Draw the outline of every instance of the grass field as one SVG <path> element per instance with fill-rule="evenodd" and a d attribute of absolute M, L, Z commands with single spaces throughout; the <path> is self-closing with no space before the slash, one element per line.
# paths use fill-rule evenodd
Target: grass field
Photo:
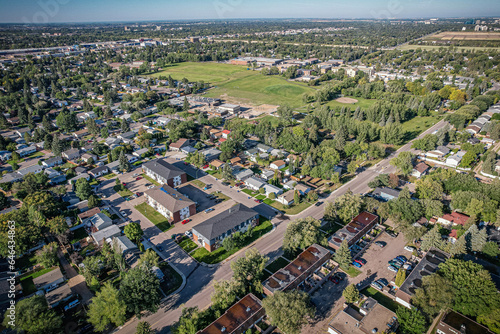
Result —
<path fill-rule="evenodd" d="M 351 107 L 352 110 L 356 109 L 358 106 L 364 109 L 369 107 L 377 101 L 378 100 L 372 99 L 367 99 L 355 97 L 353 98 L 359 101 L 355 103 L 343 103 L 333 100 L 325 104 L 332 108 L 337 107 Z"/>
<path fill-rule="evenodd" d="M 188 238 L 186 238 L 179 243 L 179 246 L 185 250 L 188 253 L 197 248 L 198 246 L 197 244 L 190 239 Z"/>
<path fill-rule="evenodd" d="M 150 177 L 144 174 L 141 174 L 142 178 L 143 177 L 147 180 L 153 184 L 157 186 L 160 185 L 159 183 L 154 180 Z"/>
<path fill-rule="evenodd" d="M 294 215 L 299 213 L 308 208 L 312 203 L 305 201 L 302 202 L 297 205 L 293 205 L 289 208 L 277 201 L 275 201 L 270 205 L 277 209 L 284 212 L 289 215 Z"/>
<path fill-rule="evenodd" d="M 390 298 L 375 289 L 371 287 L 369 287 L 365 289 L 360 292 L 365 295 L 373 298 L 382 305 L 394 312 L 396 311 L 399 306 L 399 304 Z"/>
<path fill-rule="evenodd" d="M 404 50 L 414 50 L 421 49 L 427 51 L 437 51 L 441 48 L 449 48 L 451 47 L 456 48 L 461 51 L 468 50 L 482 51 L 491 50 L 499 50 L 500 48 L 496 47 L 485 47 L 463 46 L 441 46 L 435 45 L 437 46 L 431 45 L 403 45 L 399 47 L 397 47 L 397 49 Z"/>
<path fill-rule="evenodd" d="M 134 207 L 136 209 L 161 230 L 164 232 L 171 228 L 172 226 L 165 217 L 155 210 L 149 205 L 145 202 Z"/>
<path fill-rule="evenodd" d="M 257 105 L 265 104 L 278 105 L 288 104 L 293 107 L 298 107 L 304 104 L 302 100 L 302 93 L 314 92 L 314 89 L 302 83 L 296 82 L 290 82 L 280 76 L 264 76 L 258 71 L 247 70 L 247 66 L 241 66 L 208 62 L 202 62 L 198 63 L 190 62 L 170 65 L 162 71 L 151 75 L 156 77 L 160 75 L 171 75 L 172 78 L 180 80 L 185 77 L 191 81 L 205 81 L 215 86 L 207 92 L 206 96 L 213 97 L 227 96 L 232 102 L 245 103 L 251 103 Z"/>
<path fill-rule="evenodd" d="M 116 185 L 112 188 L 122 197 L 128 197 L 133 195 L 133 193 L 125 187 L 124 186 Z"/>
<path fill-rule="evenodd" d="M 417 116 L 410 120 L 406 122 L 402 123 L 403 130 L 409 132 L 409 139 L 414 138 L 424 131 L 438 122 L 443 116 L 436 115 L 420 117 L 421 116 Z"/>
<path fill-rule="evenodd" d="M 196 186 L 201 189 L 203 189 L 206 185 L 205 183 L 199 180 L 194 180 L 190 182 L 192 184 Z"/>

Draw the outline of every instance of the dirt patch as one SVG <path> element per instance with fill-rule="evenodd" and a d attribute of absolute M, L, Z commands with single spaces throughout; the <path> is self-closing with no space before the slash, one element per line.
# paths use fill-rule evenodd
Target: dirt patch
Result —
<path fill-rule="evenodd" d="M 351 98 L 345 97 L 341 97 L 334 100 L 336 101 L 336 102 L 348 104 L 353 104 L 358 102 L 358 100 Z"/>

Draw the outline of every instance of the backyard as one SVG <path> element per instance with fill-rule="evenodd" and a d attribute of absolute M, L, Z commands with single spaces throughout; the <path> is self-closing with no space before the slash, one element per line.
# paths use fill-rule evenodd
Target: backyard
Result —
<path fill-rule="evenodd" d="M 365 295 L 373 298 L 382 305 L 394 312 L 396 312 L 397 308 L 398 308 L 399 304 L 393 300 L 382 293 L 371 287 L 369 287 L 365 289 L 360 292 Z"/>
<path fill-rule="evenodd" d="M 54 267 L 50 268 L 46 268 L 33 272 L 28 275 L 22 276 L 20 278 L 20 283 L 22 287 L 24 296 L 27 296 L 35 292 L 36 292 L 36 288 L 33 282 L 33 279 L 45 274 L 55 269 L 57 267 Z"/>
<path fill-rule="evenodd" d="M 136 209 L 155 225 L 161 230 L 164 232 L 168 230 L 172 227 L 168 221 L 166 217 L 165 217 L 155 210 L 148 204 L 145 202 L 134 207 Z"/>

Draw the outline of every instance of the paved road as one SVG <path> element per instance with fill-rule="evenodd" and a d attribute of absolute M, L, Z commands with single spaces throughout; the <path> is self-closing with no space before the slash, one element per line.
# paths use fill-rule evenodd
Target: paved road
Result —
<path fill-rule="evenodd" d="M 212 285 L 214 280 L 231 279 L 232 273 L 229 260 L 214 268 L 210 268 L 193 264 L 194 260 L 192 260 L 183 253 L 178 251 L 179 247 L 168 237 L 168 233 L 162 233 L 154 226 L 135 210 L 132 210 L 132 220 L 140 220 L 147 236 L 152 236 L 151 240 L 154 245 L 162 244 L 165 248 L 166 258 L 170 259 L 187 277 L 187 283 L 184 289 L 177 294 L 168 297 L 160 309 L 154 314 L 144 317 L 140 320 L 148 321 L 159 333 L 169 333 L 171 325 L 177 321 L 183 307 L 191 307 L 196 306 L 202 309 L 210 305 L 210 296 L 213 290 Z M 311 216 L 315 218 L 322 218 L 325 203 L 333 201 L 350 190 L 354 193 L 366 193 L 370 189 L 367 184 L 379 174 L 395 172 L 395 168 L 388 162 L 402 151 L 413 151 L 409 142 L 375 166 L 368 169 L 359 174 L 352 180 L 330 194 L 321 206 L 312 206 L 297 215 L 283 219 L 275 218 L 271 221 L 277 226 L 274 231 L 265 237 L 256 241 L 253 247 L 270 258 L 274 258 L 282 253 L 280 249 L 287 224 L 292 220 Z M 237 193 L 232 189 L 218 184 L 218 182 L 206 181 L 213 185 L 214 189 L 220 189 L 227 195 L 234 199 L 250 205 L 255 206 L 255 202 L 241 197 L 243 193 Z M 119 332 L 124 334 L 135 333 L 136 319 L 119 328 Z M 418 137 L 431 133 L 448 124 L 441 120 Z M 364 273 L 356 278 L 360 281 L 367 278 Z M 128 205 L 132 202 L 118 203 L 120 208 Z M 205 175 L 200 180 L 212 180 L 211 176 Z M 243 256 L 245 252 L 241 252 L 231 259 Z M 263 206 L 257 206 L 256 210 L 265 210 Z"/>

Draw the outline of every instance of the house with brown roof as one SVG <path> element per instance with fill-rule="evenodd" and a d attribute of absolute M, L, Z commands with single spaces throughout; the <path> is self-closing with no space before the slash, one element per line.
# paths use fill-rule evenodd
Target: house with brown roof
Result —
<path fill-rule="evenodd" d="M 412 175 L 418 178 L 419 178 L 425 175 L 430 168 L 428 165 L 423 162 L 420 162 L 414 167 L 412 171 Z"/>
<path fill-rule="evenodd" d="M 171 224 L 172 224 L 185 219 L 196 213 L 196 204 L 173 188 L 165 184 L 164 185 L 155 187 L 146 191 L 144 194 L 147 202 L 150 206 L 168 219 Z"/>
<path fill-rule="evenodd" d="M 225 163 L 218 159 L 217 159 L 210 161 L 210 165 L 217 169 L 219 169 L 223 167 L 224 167 Z"/>
<path fill-rule="evenodd" d="M 455 211 L 450 214 L 445 214 L 437 219 L 437 222 L 448 227 L 454 226 L 457 225 L 465 226 L 469 218 L 470 217 L 466 215 Z"/>
<path fill-rule="evenodd" d="M 353 245 L 359 240 L 367 233 L 377 224 L 379 220 L 378 216 L 370 212 L 364 211 L 352 219 L 350 223 L 330 236 L 328 240 L 329 246 L 336 250 L 338 249 L 343 241 L 347 241 L 349 248 Z"/>
<path fill-rule="evenodd" d="M 282 160 L 277 160 L 273 162 L 268 166 L 272 169 L 276 170 L 280 170 L 286 167 L 286 162 Z"/>
<path fill-rule="evenodd" d="M 459 313 L 450 310 L 443 316 L 437 325 L 436 329 L 436 333 L 441 334 L 494 334 L 488 328 L 465 316 Z"/>
<path fill-rule="evenodd" d="M 189 139 L 184 138 L 180 138 L 177 142 L 169 144 L 169 148 L 174 151 L 179 151 L 183 148 L 185 147 L 194 145 L 194 141 Z"/>
<path fill-rule="evenodd" d="M 321 266 L 331 258 L 332 254 L 329 250 L 317 244 L 313 244 L 297 256 L 298 257 L 285 267 L 279 270 L 263 282 L 263 290 L 266 295 L 270 296 L 279 291 L 285 292 L 295 289 L 300 286 L 312 275 L 321 268 Z"/>
<path fill-rule="evenodd" d="M 288 190 L 288 191 L 282 194 L 277 197 L 277 201 L 284 205 L 290 205 L 294 203 L 294 190 Z"/>
<path fill-rule="evenodd" d="M 218 334 L 222 333 L 233 334 L 241 334 L 246 333 L 249 329 L 253 328 L 256 323 L 260 322 L 265 315 L 265 311 L 259 299 L 254 295 L 250 293 L 241 299 L 227 310 L 224 314 L 204 329 L 198 332 L 197 334 Z"/>

